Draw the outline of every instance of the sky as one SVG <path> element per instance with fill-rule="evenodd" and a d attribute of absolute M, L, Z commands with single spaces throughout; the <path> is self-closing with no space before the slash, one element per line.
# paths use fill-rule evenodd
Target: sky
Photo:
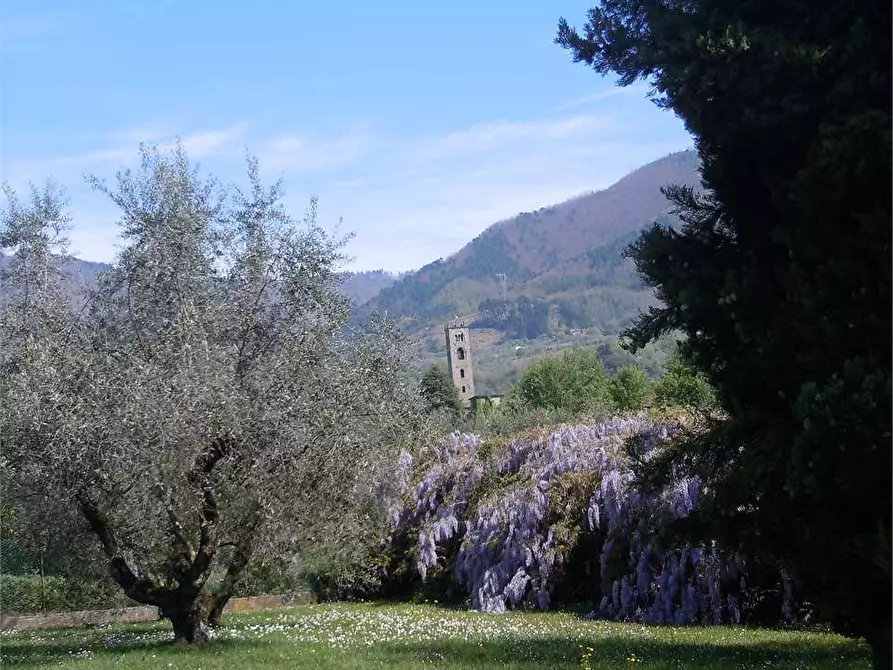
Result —
<path fill-rule="evenodd" d="M 117 169 L 136 164 L 140 141 L 167 147 L 178 137 L 202 170 L 230 183 L 244 176 L 246 150 L 257 157 L 265 180 L 283 179 L 286 207 L 300 218 L 313 194 L 319 198 L 320 223 L 356 234 L 348 249 L 352 269 L 410 270 L 455 252 L 492 223 L 609 185 L 633 169 L 693 143 L 679 119 L 648 101 L 644 84 L 620 89 L 553 43 L 559 17 L 582 26 L 590 2 L 357 2 L 282 0 L 128 0 L 3 0 L 0 17 L 0 177 L 20 193 L 51 178 L 66 189 L 72 220 L 72 254 L 90 261 L 112 261 L 119 245 L 115 206 L 84 183 L 86 174 L 113 181 Z"/>

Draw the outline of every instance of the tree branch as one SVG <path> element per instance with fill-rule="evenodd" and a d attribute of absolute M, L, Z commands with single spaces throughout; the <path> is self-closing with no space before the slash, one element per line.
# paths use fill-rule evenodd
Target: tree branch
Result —
<path fill-rule="evenodd" d="M 109 565 L 111 576 L 133 600 L 147 604 L 160 606 L 168 591 L 151 579 L 144 575 L 138 566 L 129 563 L 110 524 L 108 517 L 84 490 L 76 495 L 79 509 L 100 541 L 104 552 L 109 559 Z"/>
<path fill-rule="evenodd" d="M 232 447 L 231 441 L 223 436 L 215 440 L 210 448 L 198 457 L 194 467 L 188 478 L 191 484 L 201 487 L 203 500 L 200 512 L 201 519 L 199 545 L 189 566 L 183 573 L 183 577 L 194 586 L 200 588 L 207 576 L 207 572 L 218 548 L 218 533 L 219 507 L 217 497 L 210 476 L 217 464 L 228 455 Z"/>
<path fill-rule="evenodd" d="M 167 490 L 163 483 L 159 482 L 156 485 L 156 492 L 160 501 L 165 507 L 170 524 L 171 530 L 175 538 L 180 544 L 183 550 L 183 555 L 187 563 L 191 563 L 195 558 L 195 551 L 185 532 L 183 525 L 174 509 L 169 497 Z"/>
<path fill-rule="evenodd" d="M 270 264 L 265 271 L 265 277 L 261 287 L 257 293 L 250 311 L 246 314 L 238 348 L 236 365 L 235 369 L 237 378 L 244 376 L 248 361 L 245 360 L 245 351 L 248 344 L 248 337 L 253 325 L 250 320 L 251 315 L 256 314 L 262 297 L 272 283 L 271 273 L 273 268 Z"/>
<path fill-rule="evenodd" d="M 233 555 L 224 577 L 213 594 L 209 599 L 208 606 L 208 621 L 212 626 L 217 625 L 225 607 L 240 579 L 243 571 L 248 564 L 254 552 L 255 544 L 255 534 L 261 522 L 261 516 L 259 511 L 256 507 L 251 516 L 251 521 L 243 525 L 242 535 L 238 542 L 230 543 L 234 548 Z"/>
<path fill-rule="evenodd" d="M 190 562 L 194 561 L 196 553 L 192 545 L 187 538 L 183 527 L 178 516 L 172 506 L 168 503 L 166 509 L 171 526 L 172 532 L 174 536 L 182 546 L 186 560 Z"/>

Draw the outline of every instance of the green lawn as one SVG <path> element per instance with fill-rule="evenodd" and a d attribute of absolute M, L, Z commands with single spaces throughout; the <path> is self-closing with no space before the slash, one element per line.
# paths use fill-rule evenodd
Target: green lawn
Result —
<path fill-rule="evenodd" d="M 863 644 L 833 635 L 730 627 L 705 628 L 657 626 L 584 621 L 569 613 L 513 613 L 495 615 L 449 610 L 423 605 L 307 605 L 252 614 L 228 616 L 212 642 L 199 650 L 171 645 L 169 628 L 161 622 L 100 629 L 73 629 L 0 634 L 3 665 L 16 667 L 137 668 L 239 669 L 244 668 L 415 668 L 435 666 L 453 668 L 633 668 L 870 668 L 869 652 Z"/>

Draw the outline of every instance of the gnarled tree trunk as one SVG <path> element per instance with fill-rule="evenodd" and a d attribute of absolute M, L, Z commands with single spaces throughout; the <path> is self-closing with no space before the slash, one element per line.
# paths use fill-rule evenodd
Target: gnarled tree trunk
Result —
<path fill-rule="evenodd" d="M 171 621 L 174 633 L 174 643 L 199 644 L 208 641 L 210 637 L 206 613 L 202 596 L 196 596 L 190 600 L 179 593 L 174 593 L 168 603 L 160 606 L 162 616 Z"/>
<path fill-rule="evenodd" d="M 195 549 L 185 535 L 182 526 L 172 508 L 168 508 L 173 538 L 181 545 L 182 551 L 171 568 L 175 586 L 142 569 L 119 540 L 108 515 L 85 489 L 76 494 L 80 510 L 101 542 L 103 550 L 108 557 L 110 574 L 130 598 L 142 603 L 158 607 L 163 618 L 171 620 L 176 642 L 200 644 L 210 639 L 208 621 L 209 605 L 203 592 L 219 547 L 218 531 L 219 509 L 216 495 L 210 476 L 217 463 L 227 455 L 229 443 L 223 438 L 214 441 L 208 450 L 200 455 L 187 479 L 201 494 L 199 542 Z M 237 551 L 227 576 L 235 570 L 232 579 L 223 581 L 233 583 L 250 558 L 250 538 L 242 543 L 247 549 L 241 553 Z M 226 601 L 217 610 L 211 607 L 217 621 Z"/>

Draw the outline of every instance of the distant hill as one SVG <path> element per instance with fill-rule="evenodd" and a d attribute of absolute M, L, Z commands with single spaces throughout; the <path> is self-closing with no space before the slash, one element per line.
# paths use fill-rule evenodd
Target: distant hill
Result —
<path fill-rule="evenodd" d="M 375 271 L 347 272 L 343 274 L 342 292 L 346 294 L 355 305 L 362 305 L 374 297 L 384 288 L 388 287 L 397 280 L 397 276 L 382 270 Z M 63 269 L 73 285 L 80 285 L 94 286 L 98 275 L 101 271 L 109 268 L 109 264 L 87 261 L 75 258 L 70 258 L 63 264 Z M 9 257 L 0 253 L 0 277 L 4 268 L 9 262 Z M 0 297 L 3 293 L 3 288 L 0 284 Z"/>
<path fill-rule="evenodd" d="M 482 328 L 496 329 L 513 338 L 535 338 L 551 329 L 596 327 L 605 332 L 615 332 L 654 299 L 652 293 L 640 284 L 631 262 L 622 258 L 622 251 L 646 225 L 657 220 L 669 225 L 675 224 L 660 188 L 671 183 L 699 187 L 698 158 L 693 150 L 670 155 L 639 168 L 605 190 L 586 194 L 554 206 L 524 213 L 491 226 L 454 255 L 436 261 L 398 280 L 369 302 L 366 309 L 378 309 L 401 321 L 407 331 L 417 331 L 456 317 Z"/>
<path fill-rule="evenodd" d="M 355 305 L 363 305 L 378 295 L 382 290 L 387 288 L 397 281 L 398 276 L 383 270 L 375 270 L 373 271 L 349 272 L 344 273 L 344 277 L 341 287 L 342 292 L 346 294 Z"/>
<path fill-rule="evenodd" d="M 107 264 L 87 261 L 75 258 L 69 258 L 62 264 L 62 269 L 70 282 L 72 286 L 72 295 L 76 294 L 74 288 L 80 286 L 95 286 L 98 273 L 109 267 Z M 0 279 L 2 279 L 5 269 L 11 260 L 9 256 L 0 252 Z M 0 298 L 4 293 L 2 283 L 0 281 Z"/>

